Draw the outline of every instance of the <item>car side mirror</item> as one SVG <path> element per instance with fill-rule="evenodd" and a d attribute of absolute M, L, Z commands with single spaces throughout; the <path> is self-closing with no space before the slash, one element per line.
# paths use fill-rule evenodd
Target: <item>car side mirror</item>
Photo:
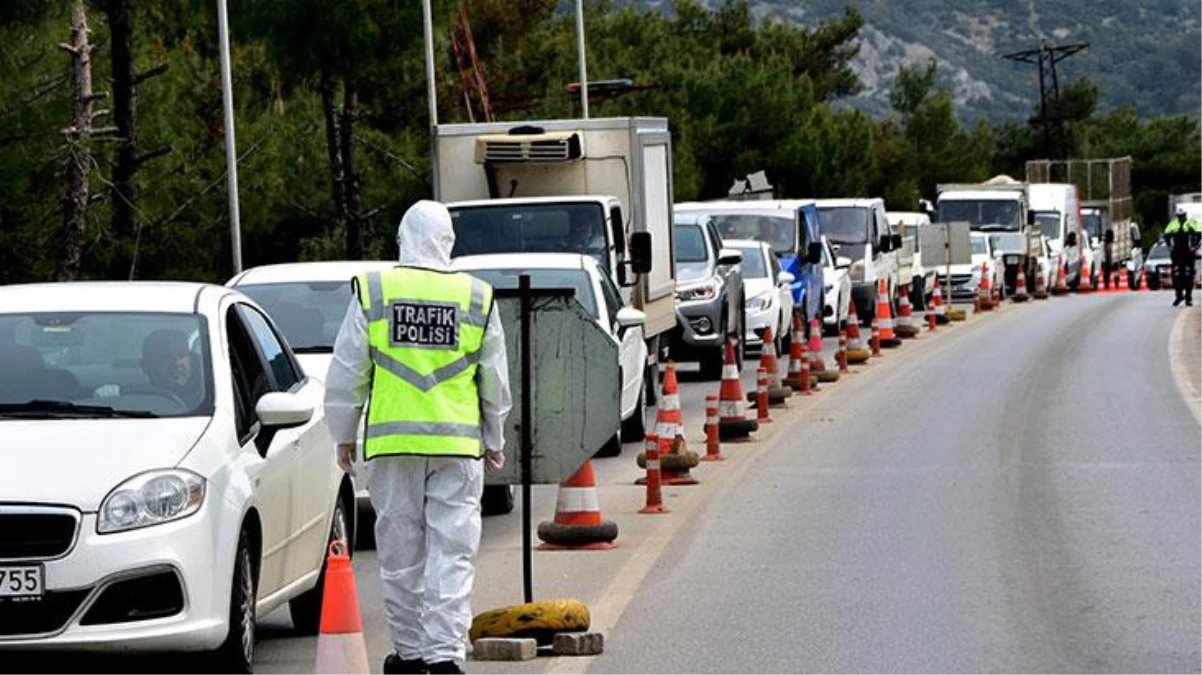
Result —
<path fill-rule="evenodd" d="M 878 244 L 878 250 L 883 253 L 891 251 L 891 244 L 892 242 L 889 235 L 881 235 Z"/>
<path fill-rule="evenodd" d="M 900 250 L 903 245 L 903 237 L 899 234 L 892 234 L 891 237 L 891 244 L 892 250 Z"/>
<path fill-rule="evenodd" d="M 728 249 L 724 248 L 719 251 L 717 262 L 718 266 L 731 266 L 740 264 L 744 258 L 742 252 L 734 249 Z"/>
<path fill-rule="evenodd" d="M 616 314 L 616 322 L 619 328 L 627 328 L 644 325 L 646 318 L 645 312 L 629 307 L 622 307 Z"/>
<path fill-rule="evenodd" d="M 835 265 L 836 269 L 849 269 L 853 263 L 852 259 L 848 257 L 844 256 L 838 256 L 835 261 Z"/>
<path fill-rule="evenodd" d="M 792 286 L 796 278 L 791 272 L 786 271 L 782 271 L 778 273 L 776 280 L 778 285 Z"/>
<path fill-rule="evenodd" d="M 630 235 L 630 257 L 629 264 L 632 272 L 636 274 L 646 274 L 652 270 L 652 235 L 648 232 L 635 232 Z"/>
<path fill-rule="evenodd" d="M 308 422 L 314 414 L 314 407 L 303 400 L 297 394 L 289 392 L 272 392 L 262 395 L 255 407 L 255 411 L 264 428 L 271 430 L 283 429 L 300 426 Z"/>

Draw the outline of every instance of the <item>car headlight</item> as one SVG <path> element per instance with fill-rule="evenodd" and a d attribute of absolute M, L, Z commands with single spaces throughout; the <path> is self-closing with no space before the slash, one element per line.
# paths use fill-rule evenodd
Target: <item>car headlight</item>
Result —
<path fill-rule="evenodd" d="M 833 291 L 834 287 L 833 283 L 828 283 L 824 284 L 824 291 L 825 293 L 829 293 Z"/>
<path fill-rule="evenodd" d="M 678 287 L 676 293 L 677 299 L 683 302 L 701 300 L 708 300 L 717 297 L 720 286 L 716 280 L 711 279 L 699 283 Z"/>
<path fill-rule="evenodd" d="M 772 300 L 772 292 L 766 292 L 750 298 L 745 302 L 745 309 L 761 311 L 766 310 L 770 307 Z"/>
<path fill-rule="evenodd" d="M 200 476 L 187 470 L 171 469 L 147 472 L 130 478 L 111 491 L 101 503 L 98 515 L 97 530 L 99 534 L 120 532 L 164 523 L 187 517 L 198 511 L 204 500 L 207 482 Z"/>
<path fill-rule="evenodd" d="M 971 269 L 971 275 L 974 280 L 980 278 L 982 273 L 981 265 L 977 264 L 979 265 L 974 265 Z"/>
<path fill-rule="evenodd" d="M 864 281 L 865 275 L 865 265 L 864 260 L 856 260 L 851 266 L 849 270 L 849 275 L 853 282 L 860 282 Z"/>

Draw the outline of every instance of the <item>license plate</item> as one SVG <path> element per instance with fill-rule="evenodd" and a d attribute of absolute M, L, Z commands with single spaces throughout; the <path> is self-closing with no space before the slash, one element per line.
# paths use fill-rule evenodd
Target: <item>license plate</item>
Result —
<path fill-rule="evenodd" d="M 42 597 L 44 590 L 44 570 L 41 564 L 37 565 L 0 566 L 0 598 L 9 597 L 19 597 L 23 598 Z"/>
<path fill-rule="evenodd" d="M 1008 255 L 1004 257 L 1004 263 L 1008 265 L 1014 265 L 1019 264 L 1020 260 L 1019 256 L 1015 255 Z"/>

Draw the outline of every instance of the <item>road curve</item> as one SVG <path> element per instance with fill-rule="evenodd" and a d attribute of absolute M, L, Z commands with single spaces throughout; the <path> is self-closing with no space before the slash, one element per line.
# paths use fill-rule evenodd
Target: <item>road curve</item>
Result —
<path fill-rule="evenodd" d="M 1168 346 L 1176 313 L 1161 294 L 1111 294 L 1012 306 L 920 340 L 823 395 L 760 453 L 739 480 L 723 485 L 699 516 L 686 524 L 607 637 L 607 652 L 589 664 L 592 672 L 982 671 L 987 672 L 1198 672 L 1202 562 L 1199 468 L 1202 431 L 1174 382 Z"/>

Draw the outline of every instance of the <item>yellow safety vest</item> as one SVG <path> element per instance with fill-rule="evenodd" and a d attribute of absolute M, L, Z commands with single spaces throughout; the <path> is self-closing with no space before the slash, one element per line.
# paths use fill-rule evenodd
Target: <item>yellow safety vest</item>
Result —
<path fill-rule="evenodd" d="M 447 456 L 479 458 L 482 454 L 479 395 L 475 379 L 480 351 L 494 293 L 490 285 L 466 274 L 400 266 L 388 270 L 367 272 L 356 277 L 356 291 L 368 321 L 368 333 L 373 372 L 365 435 L 365 459 L 389 455 Z"/>

